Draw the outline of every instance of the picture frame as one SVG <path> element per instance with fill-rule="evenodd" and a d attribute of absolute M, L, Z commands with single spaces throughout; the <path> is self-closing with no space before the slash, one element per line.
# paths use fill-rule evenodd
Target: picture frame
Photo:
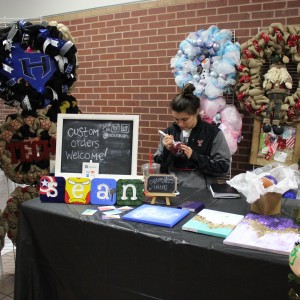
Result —
<path fill-rule="evenodd" d="M 298 163 L 300 156 L 300 123 L 294 123 L 291 125 L 282 125 L 288 127 L 293 127 L 295 132 L 295 136 L 294 143 L 292 148 L 287 148 L 281 151 L 277 148 L 274 154 L 269 156 L 259 155 L 261 143 L 262 143 L 262 120 L 255 118 L 254 117 L 253 130 L 251 149 L 249 163 L 255 165 L 260 166 L 264 166 L 276 162 L 283 163 L 287 165 L 290 165 L 294 163 Z M 281 154 L 282 158 L 278 155 Z M 277 151 L 277 157 L 275 155 Z"/>

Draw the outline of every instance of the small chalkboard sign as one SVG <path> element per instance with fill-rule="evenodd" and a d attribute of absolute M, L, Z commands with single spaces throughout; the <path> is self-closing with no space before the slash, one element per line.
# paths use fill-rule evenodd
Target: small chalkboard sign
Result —
<path fill-rule="evenodd" d="M 157 194 L 161 195 L 174 193 L 177 189 L 177 178 L 173 175 L 166 175 L 162 174 L 156 175 L 153 174 L 146 177 L 145 193 L 148 194 Z"/>
<path fill-rule="evenodd" d="M 76 114 L 58 114 L 57 127 L 56 157 L 55 170 L 55 176 L 72 177 L 77 176 L 82 177 L 82 164 L 91 162 L 99 164 L 99 175 L 95 177 L 116 178 L 129 178 L 137 176 L 137 160 L 139 115 L 126 115 Z"/>

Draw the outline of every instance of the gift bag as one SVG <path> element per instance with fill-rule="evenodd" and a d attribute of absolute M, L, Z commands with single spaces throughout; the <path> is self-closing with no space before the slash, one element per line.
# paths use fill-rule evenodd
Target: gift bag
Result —
<path fill-rule="evenodd" d="M 280 213 L 281 211 L 281 203 L 282 195 L 278 193 L 270 192 L 263 195 L 261 195 L 259 199 L 251 204 L 251 211 L 261 215 L 275 215 Z"/>
<path fill-rule="evenodd" d="M 284 193 L 289 190 L 298 188 L 299 171 L 293 166 L 276 165 L 278 166 L 271 165 L 256 169 L 252 172 L 248 171 L 246 173 L 238 174 L 226 183 L 235 188 L 246 197 L 246 201 L 251 204 L 251 210 L 256 213 L 263 215 L 272 215 L 279 214 L 281 210 L 281 198 Z M 273 179 L 273 183 L 267 186 L 263 184 L 263 178 L 269 178 Z"/>

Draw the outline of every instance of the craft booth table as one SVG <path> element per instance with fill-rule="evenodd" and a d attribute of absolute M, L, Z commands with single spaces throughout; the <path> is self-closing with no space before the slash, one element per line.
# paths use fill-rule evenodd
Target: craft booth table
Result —
<path fill-rule="evenodd" d="M 287 299 L 289 290 L 288 275 L 291 271 L 288 262 L 288 256 L 223 245 L 223 238 L 182 231 L 181 226 L 196 214 L 191 213 L 172 228 L 168 228 L 121 220 L 101 220 L 100 211 L 91 216 L 80 215 L 85 209 L 96 207 L 91 205 L 77 205 L 42 203 L 39 198 L 22 203 L 20 210 L 15 280 L 15 300 L 22 300 L 133 300 L 158 300 L 220 299 L 224 300 Z M 179 187 L 180 195 L 171 199 L 171 205 L 176 206 L 186 200 L 204 201 L 206 208 L 245 215 L 251 208 L 244 198 L 234 199 L 213 199 L 209 190 L 199 190 Z M 289 215 L 299 202 L 283 199 L 282 217 Z"/>

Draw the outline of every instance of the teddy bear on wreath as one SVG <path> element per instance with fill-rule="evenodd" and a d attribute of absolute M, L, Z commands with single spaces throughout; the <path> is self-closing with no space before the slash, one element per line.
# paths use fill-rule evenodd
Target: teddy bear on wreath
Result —
<path fill-rule="evenodd" d="M 289 61 L 288 57 L 286 56 L 281 57 L 280 55 L 276 54 L 270 58 L 271 65 L 268 71 L 264 76 L 263 87 L 266 92 L 265 93 L 270 102 L 266 111 L 265 116 L 263 120 L 263 131 L 267 133 L 273 129 L 274 134 L 279 135 L 283 134 L 283 128 L 280 124 L 280 113 L 285 107 L 288 108 L 288 105 L 282 106 L 284 101 L 285 97 L 289 95 L 293 83 L 292 78 L 287 69 L 285 62 Z"/>

